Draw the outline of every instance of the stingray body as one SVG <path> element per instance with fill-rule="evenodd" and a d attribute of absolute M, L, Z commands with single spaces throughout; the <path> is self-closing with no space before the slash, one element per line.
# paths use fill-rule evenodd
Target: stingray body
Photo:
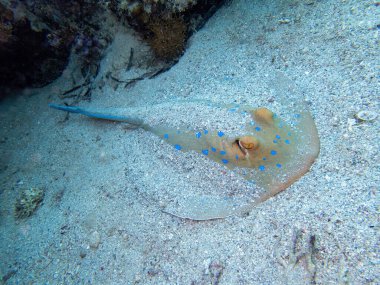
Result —
<path fill-rule="evenodd" d="M 281 118 L 265 107 L 253 108 L 249 106 L 237 106 L 238 111 L 249 115 L 249 120 L 243 127 L 238 135 L 219 129 L 195 129 L 191 130 L 170 128 L 162 125 L 154 126 L 146 123 L 146 118 L 131 108 L 97 109 L 50 104 L 50 107 L 64 111 L 81 114 L 94 118 L 125 122 L 153 133 L 172 145 L 175 151 L 194 151 L 242 175 L 248 180 L 253 182 L 252 191 L 259 193 L 251 197 L 241 197 L 248 193 L 239 196 L 228 193 L 195 194 L 180 190 L 175 201 L 169 202 L 163 211 L 178 217 L 196 220 L 205 220 L 223 218 L 233 215 L 249 212 L 256 205 L 275 195 L 292 184 L 308 171 L 318 155 L 320 147 L 318 133 L 314 122 L 303 99 L 303 95 L 287 77 L 280 72 L 274 71 L 268 79 L 268 85 L 276 99 L 281 105 L 281 114 L 287 119 Z M 224 105 L 202 100 L 193 100 L 194 103 L 229 109 L 231 105 Z"/>
<path fill-rule="evenodd" d="M 287 124 L 266 108 L 253 109 L 245 106 L 239 108 L 249 114 L 251 118 L 239 136 L 231 136 L 221 130 L 210 130 L 206 129 L 191 131 L 158 126 L 151 126 L 146 124 L 144 118 L 130 115 L 129 109 L 94 109 L 50 104 L 49 106 L 59 110 L 82 114 L 93 118 L 125 122 L 152 132 L 174 147 L 178 151 L 194 151 L 232 170 L 239 169 L 251 169 L 243 176 L 249 180 L 254 180 L 255 184 L 264 190 L 258 199 L 245 206 L 240 202 L 230 198 L 226 199 L 207 196 L 195 196 L 186 198 L 179 207 L 165 210 L 176 216 L 197 220 L 205 220 L 225 217 L 241 212 L 248 211 L 250 207 L 273 196 L 286 188 L 308 171 L 318 154 L 319 150 L 319 141 L 315 124 L 308 112 L 295 113 L 292 125 Z"/>

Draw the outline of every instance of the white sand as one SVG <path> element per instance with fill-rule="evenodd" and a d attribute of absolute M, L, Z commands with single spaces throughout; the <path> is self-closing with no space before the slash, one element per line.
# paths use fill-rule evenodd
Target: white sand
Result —
<path fill-rule="evenodd" d="M 278 68 L 296 83 L 304 93 L 319 130 L 322 152 L 310 172 L 282 193 L 253 209 L 248 216 L 201 222 L 178 219 L 160 211 L 167 200 L 181 192 L 203 191 L 207 192 L 249 190 L 249 183 L 222 167 L 194 154 L 177 152 L 153 135 L 140 129 L 132 130 L 120 124 L 91 120 L 73 114 L 64 123 L 65 113 L 47 108 L 48 102 L 62 102 L 56 95 L 61 90 L 67 90 L 67 80 L 63 77 L 48 87 L 2 102 L 0 106 L 0 178 L 1 210 L 0 251 L 1 255 L 0 274 L 8 279 L 6 284 L 378 284 L 380 280 L 379 259 L 379 118 L 372 122 L 357 123 L 353 116 L 360 110 L 379 112 L 378 38 L 379 10 L 372 1 L 288 1 L 240 0 L 220 9 L 204 28 L 190 39 L 188 49 L 177 65 L 154 79 L 141 81 L 127 90 L 120 85 L 115 91 L 108 80 L 103 88 L 92 92 L 92 102 L 79 102 L 84 106 L 128 107 L 149 105 L 174 100 L 210 99 L 214 101 L 247 103 L 255 106 L 271 99 L 265 75 Z M 188 127 L 230 124 L 222 117 L 213 117 L 213 112 L 206 112 L 201 116 L 187 112 L 185 108 L 173 108 L 170 112 L 151 112 L 148 120 L 174 125 L 180 122 Z M 46 187 L 44 202 L 32 217 L 18 222 L 14 217 L 14 204 L 22 189 L 35 186 Z M 98 78 L 117 68 L 109 62 L 122 59 L 116 55 L 123 47 L 120 42 L 111 48 Z M 136 68 L 128 73 L 119 70 L 117 75 L 124 79 L 142 74 L 145 70 Z M 125 45 L 126 52 L 133 45 L 139 45 L 130 40 Z M 275 101 L 274 108 L 282 109 Z"/>

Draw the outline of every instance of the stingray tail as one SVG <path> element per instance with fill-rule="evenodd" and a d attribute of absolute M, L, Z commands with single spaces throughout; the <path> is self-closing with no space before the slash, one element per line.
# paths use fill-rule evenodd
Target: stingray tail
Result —
<path fill-rule="evenodd" d="M 108 120 L 113 121 L 119 121 L 128 123 L 137 126 L 142 126 L 144 123 L 142 119 L 131 116 L 120 114 L 115 109 L 111 109 L 108 111 L 105 109 L 101 110 L 93 109 L 88 109 L 75 106 L 68 106 L 53 104 L 49 104 L 49 107 L 59 110 L 66 111 L 72 113 L 76 113 L 84 115 L 93 118 Z"/>

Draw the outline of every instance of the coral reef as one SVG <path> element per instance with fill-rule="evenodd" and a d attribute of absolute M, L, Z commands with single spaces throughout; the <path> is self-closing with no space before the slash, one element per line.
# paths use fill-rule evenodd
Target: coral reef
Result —
<path fill-rule="evenodd" d="M 26 189 L 23 191 L 19 199 L 17 199 L 15 206 L 15 217 L 18 219 L 26 218 L 32 215 L 41 203 L 44 197 L 44 190 L 45 189 L 32 187 L 33 188 Z"/>
<path fill-rule="evenodd" d="M 206 1 L 186 0 L 170 0 L 166 1 L 160 0 L 113 0 L 109 2 L 109 7 L 119 19 L 124 20 L 135 29 L 150 46 L 156 57 L 161 60 L 168 62 L 175 62 L 185 49 L 186 42 L 191 33 L 203 25 L 218 7 L 225 2 L 222 0 Z"/>
<path fill-rule="evenodd" d="M 115 31 L 121 26 L 126 24 L 136 30 L 144 41 L 149 44 L 159 64 L 163 63 L 166 67 L 176 62 L 185 50 L 187 38 L 202 25 L 225 0 L 202 1 L 192 0 L 112 0 L 108 1 L 82 0 L 69 1 L 49 0 L 24 1 L 20 0 L 0 0 L 0 98 L 6 95 L 7 91 L 27 87 L 41 87 L 51 82 L 59 76 L 68 64 L 69 55 L 73 51 L 79 55 L 78 60 L 82 74 L 87 80 L 97 74 L 99 62 L 105 49 L 112 38 Z"/>
<path fill-rule="evenodd" d="M 102 51 L 110 40 L 104 20 L 106 7 L 103 1 L 84 0 L 70 1 L 47 0 L 27 1 L 11 0 L 13 1 L 1 1 L 0 6 L 0 59 L 1 63 L 0 70 L 0 88 L 3 90 L 7 88 L 40 87 L 49 83 L 60 75 L 68 62 L 68 58 L 72 49 L 83 57 L 83 66 L 99 61 Z"/>
<path fill-rule="evenodd" d="M 114 9 L 119 10 L 123 13 L 125 12 L 132 16 L 138 11 L 143 11 L 148 14 L 156 12 L 158 7 L 163 11 L 166 11 L 166 13 L 171 14 L 184 12 L 190 8 L 197 4 L 197 0 L 114 0 L 110 2 Z M 210 2 L 216 2 L 215 0 Z"/>
<path fill-rule="evenodd" d="M 152 34 L 148 41 L 148 42 L 156 56 L 157 57 L 164 60 L 169 60 L 178 58 L 182 54 L 184 50 L 186 41 L 187 29 L 186 25 L 182 18 L 178 17 L 171 17 L 167 19 L 154 19 L 153 21 L 149 22 L 148 27 Z"/>
<path fill-rule="evenodd" d="M 12 11 L 8 10 L 5 6 L 0 3 L 0 43 L 4 43 L 10 41 L 10 39 L 12 35 L 12 25 L 11 23 L 13 19 L 13 15 Z"/>

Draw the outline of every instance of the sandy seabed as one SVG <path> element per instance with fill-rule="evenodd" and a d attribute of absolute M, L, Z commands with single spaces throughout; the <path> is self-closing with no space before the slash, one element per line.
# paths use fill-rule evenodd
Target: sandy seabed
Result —
<path fill-rule="evenodd" d="M 230 173 L 227 169 L 192 154 L 177 152 L 159 138 L 141 129 L 131 129 L 122 124 L 93 120 L 52 110 L 46 105 L 50 102 L 62 103 L 57 94 L 66 88 L 68 71 L 52 85 L 0 102 L 0 193 L 1 197 L 0 244 L 0 273 L 5 284 L 380 284 L 379 255 L 379 118 L 363 122 L 354 118 L 359 111 L 379 113 L 379 8 L 374 1 L 292 1 L 236 0 L 223 7 L 189 41 L 186 52 L 176 65 L 153 79 L 141 80 L 131 87 L 105 85 L 93 90 L 91 102 L 78 102 L 83 106 L 102 106 L 124 108 L 131 106 L 149 106 L 173 100 L 193 100 L 204 99 L 222 102 L 237 102 L 257 106 L 272 100 L 265 77 L 276 69 L 287 75 L 301 90 L 317 125 L 321 142 L 321 153 L 310 171 L 285 191 L 254 208 L 248 215 L 203 222 L 196 222 L 177 218 L 160 211 L 172 192 L 200 190 L 211 191 L 248 187 L 245 180 Z M 147 113 L 149 122 L 191 126 L 215 124 L 219 126 L 231 124 L 222 117 L 215 118 L 213 112 L 204 112 L 201 116 L 174 107 Z M 46 190 L 43 202 L 31 218 L 15 220 L 14 205 L 24 188 L 41 187 Z M 119 53 L 134 43 L 127 34 L 119 33 L 104 59 L 97 80 L 101 80 L 120 60 Z M 128 78 L 131 74 L 119 70 L 118 76 Z"/>

